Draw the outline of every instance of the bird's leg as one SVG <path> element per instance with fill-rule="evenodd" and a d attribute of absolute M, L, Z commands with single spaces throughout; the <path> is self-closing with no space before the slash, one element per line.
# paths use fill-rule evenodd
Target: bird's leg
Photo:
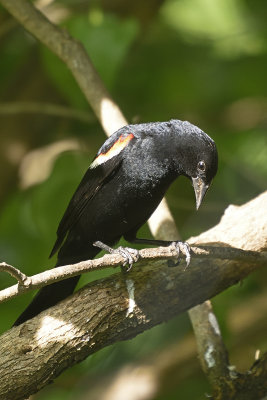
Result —
<path fill-rule="evenodd" d="M 125 238 L 125 239 L 132 243 L 143 244 L 149 244 L 159 246 L 164 246 L 164 247 L 172 245 L 177 253 L 178 259 L 181 251 L 185 256 L 186 265 L 185 269 L 189 266 L 191 259 L 190 250 L 191 250 L 189 245 L 187 242 L 177 241 L 169 241 L 152 239 L 132 238 L 127 238 L 129 237 Z M 178 261 L 175 265 L 179 265 L 179 259 Z"/>
<path fill-rule="evenodd" d="M 119 246 L 118 248 L 114 249 L 100 241 L 97 241 L 93 243 L 94 246 L 106 251 L 107 252 L 111 254 L 120 254 L 124 259 L 123 267 L 127 266 L 128 264 L 128 268 L 126 269 L 127 273 L 132 267 L 134 263 L 138 261 L 139 257 L 140 257 L 139 252 L 137 249 L 131 249 L 133 248 Z"/>
<path fill-rule="evenodd" d="M 185 255 L 185 259 L 186 265 L 184 269 L 186 269 L 189 265 L 191 260 L 191 256 L 190 252 L 191 250 L 190 246 L 187 242 L 179 241 L 173 241 L 171 244 L 175 249 L 177 251 L 178 257 L 179 258 L 180 251 Z M 179 264 L 179 259 L 178 262 Z"/>

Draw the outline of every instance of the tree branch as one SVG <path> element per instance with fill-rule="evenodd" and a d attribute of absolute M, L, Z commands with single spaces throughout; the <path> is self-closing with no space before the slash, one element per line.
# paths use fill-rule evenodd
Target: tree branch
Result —
<path fill-rule="evenodd" d="M 263 253 L 254 258 L 254 252 L 248 262 L 245 258 L 234 260 L 229 259 L 215 260 L 210 255 L 205 260 L 193 258 L 190 266 L 185 272 L 181 267 L 173 268 L 168 267 L 166 261 L 158 260 L 141 268 L 135 267 L 128 273 L 117 273 L 108 278 L 91 283 L 64 301 L 29 321 L 4 333 L 0 339 L 1 356 L 0 363 L 0 373 L 3 378 L 0 383 L 0 398 L 16 400 L 21 399 L 43 387 L 68 367 L 82 360 L 90 354 L 117 341 L 131 338 L 139 333 L 176 315 L 210 298 L 243 279 L 258 267 L 257 257 L 266 260 L 264 251 L 267 247 L 267 191 L 257 198 L 241 207 L 232 207 L 228 208 L 219 224 L 196 238 L 189 240 L 203 245 L 213 243 L 216 247 L 223 246 L 226 229 L 228 231 L 226 247 L 220 247 L 220 252 L 236 251 L 232 248 L 243 241 L 242 249 L 249 251 L 256 250 Z"/>
<path fill-rule="evenodd" d="M 40 288 L 55 282 L 95 270 L 100 270 L 111 267 L 119 267 L 124 261 L 123 257 L 117 254 L 113 255 L 105 255 L 101 258 L 85 261 L 75 264 L 57 267 L 29 277 L 16 268 L 5 263 L 0 263 L 0 270 L 7 272 L 19 281 L 19 283 L 0 291 L 0 303 L 32 290 Z M 267 262 L 267 254 L 250 251 L 245 251 L 237 248 L 225 247 L 221 245 L 217 247 L 213 246 L 205 246 L 197 247 L 191 246 L 192 260 L 212 260 L 213 263 L 216 260 L 230 260 L 238 262 L 243 262 L 253 264 L 259 268 Z M 147 249 L 140 250 L 140 260 L 135 264 L 134 268 L 148 266 L 154 267 L 154 261 L 164 261 L 178 258 L 172 246 Z M 184 261 L 181 265 L 185 265 Z"/>
<path fill-rule="evenodd" d="M 22 25 L 26 29 L 43 44 L 45 45 L 65 63 L 70 70 L 95 113 L 105 131 L 109 135 L 127 123 L 119 108 L 114 102 L 104 86 L 102 81 L 93 66 L 88 55 L 80 42 L 74 39 L 65 31 L 53 24 L 38 10 L 34 7 L 32 3 L 26 0 L 0 0 L 0 2 Z"/>
<path fill-rule="evenodd" d="M 200 374 L 198 363 L 196 361 L 197 356 L 195 339 L 193 335 L 189 333 L 177 341 L 172 342 L 150 354 L 143 357 L 141 355 L 137 360 L 124 363 L 123 365 L 104 374 L 99 373 L 95 376 L 88 375 L 86 386 L 81 392 L 76 400 L 84 400 L 90 397 L 90 400 L 109 399 L 119 399 L 124 393 L 131 393 L 131 400 L 153 400 L 163 392 L 167 398 L 167 394 L 176 389 L 179 381 L 179 386 L 191 381 Z M 254 358 L 248 355 L 248 351 L 251 347 L 251 341 L 264 342 L 267 329 L 267 322 L 266 318 L 267 306 L 265 293 L 255 293 L 254 295 L 243 300 L 242 304 L 232 306 L 227 319 L 227 330 L 230 335 L 234 335 L 234 339 L 228 344 L 231 351 L 231 359 L 238 361 L 235 370 L 233 365 L 230 366 L 229 371 L 231 375 L 242 366 L 244 371 L 244 360 L 252 359 Z M 235 374 L 235 381 L 244 379 L 243 375 Z M 250 400 L 255 398 L 255 394 L 250 396 Z M 262 328 L 256 329 L 257 333 L 255 333 L 255 326 Z M 229 400 L 229 395 L 223 398 Z"/>
<path fill-rule="evenodd" d="M 212 309 L 211 303 L 208 300 L 202 304 L 192 308 L 189 312 L 194 330 L 195 333 L 200 361 L 202 368 L 214 389 L 216 387 L 224 388 L 225 382 L 230 380 L 231 371 L 229 367 L 229 363 L 228 354 L 222 338 L 219 326 L 215 315 Z"/>
<path fill-rule="evenodd" d="M 4 262 L 0 263 L 0 271 L 6 272 L 13 277 L 18 280 L 19 283 L 25 286 L 27 286 L 26 282 L 28 278 L 27 276 L 18 269 Z M 1 294 L 1 290 L 0 292 Z"/>
<path fill-rule="evenodd" d="M 4 115 L 25 114 L 29 113 L 32 114 L 43 114 L 52 116 L 57 117 L 69 118 L 76 119 L 88 123 L 93 121 L 94 117 L 89 112 L 64 106 L 57 104 L 42 102 L 27 102 L 0 102 L 0 114 Z"/>

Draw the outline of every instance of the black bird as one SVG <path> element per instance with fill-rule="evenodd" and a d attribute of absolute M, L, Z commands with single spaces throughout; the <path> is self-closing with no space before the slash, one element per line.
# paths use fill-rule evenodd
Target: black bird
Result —
<path fill-rule="evenodd" d="M 57 230 L 57 239 L 49 257 L 58 252 L 58 258 L 56 266 L 60 266 L 79 262 L 83 260 L 94 258 L 101 248 L 109 249 L 122 237 L 133 243 L 143 243 L 159 245 L 168 245 L 172 242 L 136 238 L 137 231 L 148 219 L 160 202 L 171 183 L 182 174 L 192 180 L 196 198 L 196 208 L 198 209 L 208 188 L 217 171 L 218 157 L 215 143 L 209 136 L 197 127 L 189 123 L 178 120 L 171 120 L 167 122 L 160 122 L 130 125 L 124 127 L 115 132 L 101 147 L 70 201 Z M 78 276 L 42 288 L 25 311 L 20 316 L 14 324 L 18 325 L 65 298 L 73 292 L 79 278 Z M 132 264 L 132 257 L 129 251 L 122 251 L 128 263 Z"/>

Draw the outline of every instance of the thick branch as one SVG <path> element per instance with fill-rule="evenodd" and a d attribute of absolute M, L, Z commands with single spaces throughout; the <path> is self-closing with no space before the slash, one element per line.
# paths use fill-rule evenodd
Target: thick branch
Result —
<path fill-rule="evenodd" d="M 200 373 L 198 363 L 196 363 L 196 345 L 194 336 L 190 334 L 173 343 L 168 344 L 154 353 L 144 357 L 140 356 L 137 360 L 124 364 L 120 367 L 112 370 L 104 375 L 100 373 L 100 377 L 88 376 L 88 380 L 85 389 L 77 400 L 84 400 L 90 397 L 90 400 L 109 399 L 117 399 L 121 398 L 121 394 L 131 393 L 131 400 L 154 400 L 156 395 L 165 394 L 165 396 L 177 387 L 177 382 L 181 385 L 192 380 L 197 375 Z M 267 326 L 266 314 L 267 310 L 266 295 L 263 293 L 255 293 L 253 296 L 243 300 L 242 304 L 233 306 L 227 319 L 227 329 L 231 336 L 234 335 L 234 341 L 229 342 L 229 348 L 231 352 L 231 360 L 237 360 L 236 370 L 244 365 L 244 357 L 247 361 L 252 358 L 247 354 L 252 341 L 264 341 L 266 336 Z M 232 364 L 229 369 L 230 376 L 235 378 L 235 382 L 244 381 L 244 376 L 245 375 L 234 374 L 235 370 Z M 255 390 L 254 395 L 250 395 L 250 400 L 257 398 Z M 261 327 L 257 332 L 255 337 L 255 326 Z M 225 396 L 225 399 L 229 400 L 230 396 Z M 250 376 L 247 372 L 245 376 Z M 254 381 L 249 378 L 249 382 Z M 232 398 L 236 399 L 233 395 Z"/>
<path fill-rule="evenodd" d="M 182 312 L 204 301 L 243 279 L 258 266 L 252 260 L 248 261 L 223 260 L 214 262 L 213 258 L 202 260 L 193 259 L 190 266 L 185 272 L 181 267 L 173 268 L 168 267 L 166 261 L 158 260 L 153 262 L 153 267 L 148 265 L 141 268 L 135 267 L 129 274 L 117 273 L 108 278 L 90 284 L 63 302 L 25 323 L 5 333 L 0 340 L 1 356 L 0 363 L 0 373 L 2 377 L 0 384 L 0 398 L 16 400 L 24 398 L 44 386 L 68 367 L 82 360 L 90 354 L 114 342 L 131 338 L 137 334 Z M 242 248 L 249 251 L 255 249 L 260 252 L 267 249 L 267 191 L 253 201 L 241 207 L 232 207 L 227 210 L 221 221 L 217 226 L 194 239 L 200 244 L 211 243 L 217 240 L 216 247 L 223 241 L 227 229 L 228 247 L 243 242 Z"/>
<path fill-rule="evenodd" d="M 227 351 L 224 344 L 216 317 L 212 309 L 211 303 L 207 300 L 206 302 L 191 309 L 189 313 L 195 333 L 200 361 L 203 370 L 207 376 L 210 382 L 213 387 L 224 387 L 225 381 L 230 379 L 229 361 Z"/>

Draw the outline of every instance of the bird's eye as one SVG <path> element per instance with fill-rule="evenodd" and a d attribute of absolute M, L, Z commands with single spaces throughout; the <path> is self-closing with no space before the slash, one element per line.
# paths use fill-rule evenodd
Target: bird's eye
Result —
<path fill-rule="evenodd" d="M 198 164 L 197 168 L 202 172 L 204 172 L 206 170 L 206 166 L 204 161 L 200 161 Z"/>

